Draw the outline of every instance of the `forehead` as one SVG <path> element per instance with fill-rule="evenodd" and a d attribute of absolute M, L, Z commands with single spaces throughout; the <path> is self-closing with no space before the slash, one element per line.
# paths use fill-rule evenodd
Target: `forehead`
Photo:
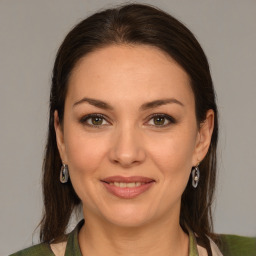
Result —
<path fill-rule="evenodd" d="M 189 81 L 189 77 L 182 67 L 175 62 L 170 56 L 156 47 L 144 45 L 110 45 L 88 54 L 79 61 L 72 72 L 69 82 L 68 97 L 72 100 L 77 100 L 83 97 L 97 97 L 103 99 L 110 99 L 114 97 L 116 101 L 125 99 L 133 101 L 146 99 L 148 100 L 170 96 L 179 98 L 186 102 L 193 104 L 194 98 L 192 90 Z"/>

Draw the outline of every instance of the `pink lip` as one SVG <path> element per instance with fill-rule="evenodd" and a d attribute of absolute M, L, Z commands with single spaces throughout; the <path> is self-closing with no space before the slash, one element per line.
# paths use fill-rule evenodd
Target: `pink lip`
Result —
<path fill-rule="evenodd" d="M 152 187 L 155 181 L 155 180 L 146 177 L 136 176 L 128 177 L 116 176 L 112 176 L 101 180 L 107 191 L 120 198 L 125 199 L 131 199 L 136 197 L 143 193 Z M 110 183 L 114 183 L 115 182 L 131 183 L 135 182 L 146 183 L 136 187 L 129 188 L 127 187 L 124 188 L 108 184 Z"/>

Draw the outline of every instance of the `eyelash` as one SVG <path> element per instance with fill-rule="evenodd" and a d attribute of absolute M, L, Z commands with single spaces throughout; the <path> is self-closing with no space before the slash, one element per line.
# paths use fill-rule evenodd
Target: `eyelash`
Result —
<path fill-rule="evenodd" d="M 86 123 L 91 119 L 97 117 L 102 119 L 108 122 L 105 117 L 104 115 L 100 114 L 90 114 L 81 118 L 80 123 L 82 123 L 84 125 L 95 128 L 100 128 L 105 125 L 96 125 Z M 161 118 L 165 118 L 168 122 L 168 124 L 162 125 L 151 125 L 149 126 L 153 126 L 157 128 L 161 128 L 166 127 L 172 124 L 175 124 L 176 122 L 175 118 L 172 117 L 166 114 L 153 114 L 149 116 L 149 120 L 148 122 L 152 119 L 157 117 Z"/>

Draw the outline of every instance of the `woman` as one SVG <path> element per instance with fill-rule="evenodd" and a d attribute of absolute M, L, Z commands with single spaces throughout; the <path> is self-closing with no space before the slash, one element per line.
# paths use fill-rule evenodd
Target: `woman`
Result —
<path fill-rule="evenodd" d="M 211 209 L 215 184 L 216 170 L 216 153 L 218 133 L 218 116 L 213 85 L 206 56 L 192 33 L 177 20 L 160 10 L 149 6 L 137 4 L 129 4 L 115 9 L 111 9 L 95 14 L 81 22 L 67 35 L 58 52 L 53 71 L 50 105 L 49 130 L 44 163 L 43 191 L 45 211 L 40 226 L 40 238 L 42 243 L 12 255 L 153 255 L 255 255 L 253 239 L 228 236 L 218 236 L 213 233 Z M 66 235 L 66 230 L 71 214 L 82 205 L 84 218 L 70 234 Z"/>

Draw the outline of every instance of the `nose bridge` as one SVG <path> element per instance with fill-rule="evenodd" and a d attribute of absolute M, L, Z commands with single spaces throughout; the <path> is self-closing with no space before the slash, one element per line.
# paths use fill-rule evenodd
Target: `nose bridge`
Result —
<path fill-rule="evenodd" d="M 114 132 L 114 137 L 110 156 L 112 161 L 113 161 L 122 165 L 123 166 L 128 167 L 137 163 L 137 164 L 141 162 L 145 159 L 145 151 L 143 147 L 142 138 L 141 134 L 140 133 L 139 127 L 137 127 L 131 122 L 128 121 L 124 123 L 117 126 Z"/>

